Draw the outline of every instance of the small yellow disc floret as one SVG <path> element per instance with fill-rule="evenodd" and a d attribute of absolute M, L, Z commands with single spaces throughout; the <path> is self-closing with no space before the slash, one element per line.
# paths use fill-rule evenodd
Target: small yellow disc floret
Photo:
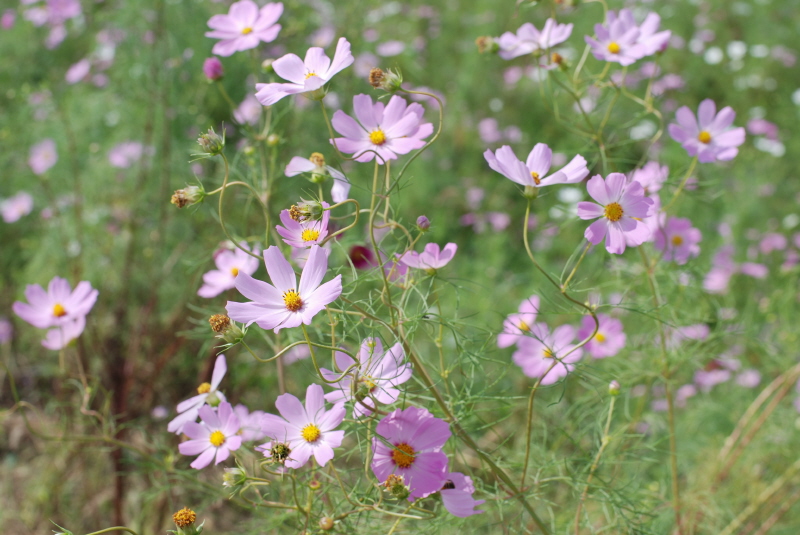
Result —
<path fill-rule="evenodd" d="M 317 441 L 321 435 L 321 431 L 315 424 L 311 423 L 304 427 L 301 432 L 301 435 L 304 440 L 310 443 Z"/>
<path fill-rule="evenodd" d="M 381 130 L 379 129 L 374 131 L 370 132 L 369 137 L 370 141 L 375 145 L 383 145 L 386 141 L 386 134 Z"/>

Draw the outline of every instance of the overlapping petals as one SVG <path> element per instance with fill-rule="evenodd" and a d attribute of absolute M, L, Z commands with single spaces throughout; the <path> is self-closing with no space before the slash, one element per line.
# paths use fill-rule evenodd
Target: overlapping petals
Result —
<path fill-rule="evenodd" d="M 682 145 L 690 156 L 697 156 L 699 162 L 704 163 L 732 160 L 738 153 L 738 146 L 745 142 L 745 127 L 730 128 L 736 115 L 731 107 L 725 107 L 717 113 L 715 103 L 710 99 L 705 99 L 699 105 L 697 118 L 686 105 L 678 109 L 676 113 L 677 124 L 673 123 L 669 125 L 669 132 L 671 137 Z"/>
<path fill-rule="evenodd" d="M 218 252 L 214 258 L 217 269 L 209 271 L 203 275 L 204 284 L 198 291 L 198 296 L 206 298 L 212 298 L 227 290 L 234 288 L 237 276 L 241 273 L 251 275 L 258 269 L 258 259 L 237 248 L 233 250 L 223 250 Z M 250 250 L 245 241 L 241 242 L 239 247 Z M 258 256 L 260 251 L 257 246 L 252 252 Z"/>
<path fill-rule="evenodd" d="M 513 362 L 522 368 L 523 373 L 528 377 L 537 378 L 541 377 L 541 384 L 546 385 L 554 383 L 574 369 L 574 365 L 582 356 L 582 348 L 574 349 L 575 329 L 569 325 L 561 325 L 551 332 L 546 324 L 538 323 L 531 328 L 531 336 L 520 339 L 517 345 L 518 349 L 512 356 Z"/>
<path fill-rule="evenodd" d="M 548 18 L 540 32 L 532 23 L 525 23 L 518 29 L 516 33 L 506 32 L 495 40 L 499 47 L 498 55 L 503 59 L 509 60 L 519 56 L 534 53 L 543 52 L 567 40 L 571 34 L 574 24 L 558 24 L 553 18 Z"/>
<path fill-rule="evenodd" d="M 289 245 L 296 248 L 306 248 L 316 245 L 320 245 L 328 235 L 328 225 L 330 214 L 330 210 L 324 210 L 321 220 L 307 220 L 299 222 L 293 219 L 290 214 L 289 210 L 283 210 L 280 215 L 280 219 L 283 225 L 277 225 L 276 230 L 284 239 L 283 241 Z M 325 202 L 321 202 L 322 208 L 329 208 L 329 204 Z"/>
<path fill-rule="evenodd" d="M 408 267 L 426 270 L 437 270 L 448 264 L 452 259 L 457 251 L 457 244 L 453 243 L 447 243 L 442 250 L 437 243 L 427 243 L 422 253 L 418 253 L 414 251 L 410 251 L 399 257 L 399 262 Z"/>
<path fill-rule="evenodd" d="M 68 281 L 59 277 L 54 277 L 50 282 L 46 292 L 40 285 L 28 285 L 24 293 L 28 303 L 16 301 L 13 305 L 14 312 L 21 318 L 32 325 L 39 328 L 47 328 L 61 326 L 73 322 L 78 318 L 86 316 L 95 304 L 99 291 L 93 288 L 89 282 L 82 281 L 72 290 Z"/>
<path fill-rule="evenodd" d="M 582 181 L 589 173 L 585 159 L 577 154 L 566 166 L 551 175 L 547 176 L 551 166 L 552 156 L 552 151 L 545 143 L 537 143 L 532 150 L 524 163 L 517 158 L 510 146 L 502 146 L 493 154 L 491 150 L 485 150 L 484 156 L 491 169 L 519 184 L 528 187 L 536 188 L 556 184 L 572 184 Z"/>
<path fill-rule="evenodd" d="M 201 423 L 189 422 L 183 427 L 183 432 L 191 439 L 180 444 L 179 449 L 180 453 L 187 456 L 199 455 L 189 466 L 198 470 L 207 466 L 213 461 L 217 464 L 227 459 L 232 451 L 238 450 L 242 442 L 242 438 L 238 433 L 240 429 L 240 423 L 238 418 L 229 403 L 223 401 L 216 411 L 208 405 L 202 407 L 199 412 Z"/>
<path fill-rule="evenodd" d="M 228 13 L 211 16 L 207 25 L 213 30 L 206 33 L 206 37 L 222 40 L 212 48 L 212 53 L 221 56 L 230 56 L 236 52 L 251 49 L 258 46 L 260 42 L 271 42 L 276 38 L 281 28 L 277 21 L 283 13 L 283 3 L 269 3 L 259 9 L 256 3 L 250 0 L 242 0 L 232 4 Z"/>

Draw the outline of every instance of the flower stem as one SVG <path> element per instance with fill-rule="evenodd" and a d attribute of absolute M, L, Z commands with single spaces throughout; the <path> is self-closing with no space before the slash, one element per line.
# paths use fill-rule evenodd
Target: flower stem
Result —
<path fill-rule="evenodd" d="M 227 159 L 223 153 L 220 153 L 223 159 L 225 168 L 225 173 L 222 186 L 219 191 L 218 216 L 219 214 L 220 223 L 223 231 L 230 241 L 238 248 L 245 252 L 249 255 L 258 259 L 261 260 L 260 256 L 241 246 L 230 234 L 225 226 L 223 214 L 223 203 L 225 191 L 228 185 L 229 175 L 229 164 Z"/>

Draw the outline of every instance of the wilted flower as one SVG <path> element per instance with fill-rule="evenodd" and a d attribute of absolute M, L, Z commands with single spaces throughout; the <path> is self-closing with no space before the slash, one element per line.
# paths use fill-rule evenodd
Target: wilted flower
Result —
<path fill-rule="evenodd" d="M 187 187 L 175 191 L 171 198 L 170 202 L 178 208 L 182 208 L 193 205 L 202 201 L 205 196 L 205 192 L 201 186 L 185 186 Z"/>
<path fill-rule="evenodd" d="M 715 103 L 710 99 L 705 99 L 700 103 L 697 119 L 686 105 L 678 109 L 676 113 L 677 124 L 673 123 L 669 125 L 670 136 L 684 147 L 690 156 L 697 156 L 700 163 L 732 160 L 738 153 L 738 146 L 744 142 L 745 136 L 745 131 L 744 127 L 730 128 L 735 118 L 736 114 L 731 107 L 725 107 L 717 113 Z"/>
<path fill-rule="evenodd" d="M 250 0 L 242 0 L 231 5 L 228 14 L 220 14 L 212 16 L 208 21 L 208 25 L 213 31 L 206 32 L 205 36 L 216 39 L 222 39 L 212 48 L 212 53 L 221 56 L 230 56 L 235 52 L 256 48 L 260 42 L 271 42 L 276 38 L 282 26 L 276 23 L 283 11 L 283 3 L 269 3 L 259 9 L 256 3 Z"/>
<path fill-rule="evenodd" d="M 204 405 L 199 409 L 200 423 L 189 421 L 183 427 L 181 431 L 191 439 L 178 445 L 180 453 L 187 456 L 200 455 L 191 463 L 191 467 L 199 470 L 209 465 L 213 459 L 216 465 L 227 459 L 231 451 L 235 451 L 241 446 L 242 438 L 238 433 L 240 429 L 240 423 L 230 404 L 226 402 L 221 402 L 217 410 L 208 405 Z"/>
<path fill-rule="evenodd" d="M 152 154 L 154 147 L 145 147 L 142 143 L 134 141 L 126 141 L 116 145 L 109 151 L 108 156 L 109 163 L 114 167 L 119 168 L 128 168 L 140 160 L 145 153 Z"/>
<path fill-rule="evenodd" d="M 403 80 L 402 74 L 399 71 L 395 72 L 390 70 L 384 71 L 379 68 L 374 68 L 370 70 L 369 77 L 369 82 L 374 88 L 383 90 L 389 92 L 397 92 L 401 87 Z"/>
<path fill-rule="evenodd" d="M 200 297 L 212 298 L 227 290 L 234 288 L 236 279 L 239 273 L 253 274 L 258 269 L 259 259 L 247 253 L 250 249 L 245 241 L 239 243 L 241 249 L 236 247 L 232 250 L 224 249 L 215 254 L 214 259 L 217 269 L 206 272 L 203 276 L 204 285 L 197 292 Z M 259 255 L 260 251 L 257 245 L 253 250 L 253 254 Z"/>

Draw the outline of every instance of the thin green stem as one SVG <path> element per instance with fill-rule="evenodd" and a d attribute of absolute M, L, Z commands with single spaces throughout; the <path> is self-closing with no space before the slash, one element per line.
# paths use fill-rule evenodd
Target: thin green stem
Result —
<path fill-rule="evenodd" d="M 105 533 L 109 533 L 115 531 L 125 531 L 130 533 L 133 535 L 139 535 L 135 531 L 129 528 L 121 526 L 111 527 L 98 531 L 87 534 L 88 535 L 100 535 Z"/>
<path fill-rule="evenodd" d="M 222 185 L 219 192 L 218 214 L 221 226 L 224 233 L 235 246 L 249 255 L 260 260 L 262 260 L 260 256 L 255 254 L 251 251 L 243 247 L 231 236 L 226 227 L 224 222 L 223 209 L 224 194 L 228 184 L 229 176 L 229 164 L 227 159 L 223 153 L 220 153 L 223 159 L 225 168 L 225 173 Z"/>

